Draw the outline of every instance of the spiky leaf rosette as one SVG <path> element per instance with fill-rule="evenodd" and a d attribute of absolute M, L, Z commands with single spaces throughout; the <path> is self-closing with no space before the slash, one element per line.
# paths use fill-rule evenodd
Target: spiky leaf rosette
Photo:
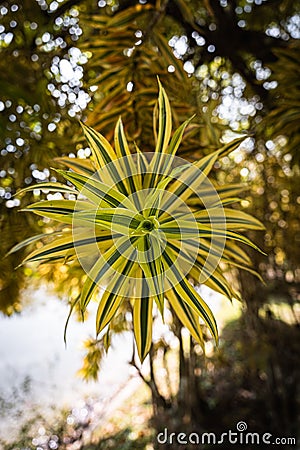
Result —
<path fill-rule="evenodd" d="M 72 170 L 59 172 L 70 184 L 40 183 L 37 187 L 63 193 L 67 198 L 60 200 L 47 200 L 32 204 L 25 210 L 65 224 L 50 242 L 30 253 L 24 262 L 67 262 L 78 260 L 86 273 L 87 277 L 78 300 L 82 313 L 86 309 L 92 297 L 102 288 L 96 318 L 97 333 L 102 332 L 116 314 L 121 303 L 129 298 L 132 309 L 135 340 L 141 361 L 148 355 L 152 340 L 153 305 L 163 314 L 166 301 L 196 341 L 203 345 L 201 321 L 205 323 L 216 341 L 218 337 L 216 321 L 210 309 L 193 285 L 202 283 L 230 298 L 237 296 L 225 278 L 219 264 L 223 262 L 252 271 L 250 259 L 238 244 L 242 243 L 258 249 L 250 240 L 237 231 L 264 228 L 259 221 L 245 213 L 227 206 L 238 200 L 239 186 L 217 186 L 208 180 L 208 175 L 217 160 L 235 150 L 243 139 L 238 139 L 192 164 L 175 156 L 189 120 L 185 121 L 172 135 L 172 124 L 170 104 L 164 89 L 159 82 L 158 119 L 154 126 L 156 145 L 153 153 L 142 153 L 136 146 L 136 153 L 131 153 L 120 118 L 116 124 L 114 148 L 101 134 L 83 124 L 84 132 L 92 153 L 92 161 L 62 158 L 61 162 Z M 13 251 L 42 237 L 37 236 L 17 246 Z"/>

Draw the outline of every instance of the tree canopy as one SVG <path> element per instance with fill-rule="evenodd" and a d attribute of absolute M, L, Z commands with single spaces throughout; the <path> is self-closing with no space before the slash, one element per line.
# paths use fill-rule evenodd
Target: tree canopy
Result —
<path fill-rule="evenodd" d="M 14 244 L 45 227 L 45 223 L 16 212 L 19 204 L 25 205 L 31 199 L 14 197 L 18 189 L 39 182 L 56 179 L 58 175 L 50 170 L 55 157 L 77 154 L 83 159 L 90 155 L 79 128 L 78 118 L 88 119 L 88 123 L 110 138 L 117 119 L 121 114 L 130 140 L 152 149 L 152 110 L 156 97 L 156 75 L 160 76 L 174 107 L 174 119 L 176 126 L 192 114 L 197 114 L 179 155 L 195 160 L 217 146 L 225 126 L 236 133 L 250 131 L 252 136 L 249 148 L 236 161 L 225 159 L 222 181 L 239 181 L 239 171 L 244 182 L 252 181 L 252 191 L 245 197 L 267 227 L 264 244 L 269 260 L 258 261 L 268 278 L 287 277 L 294 281 L 297 262 L 294 241 L 299 232 L 295 209 L 298 202 L 299 84 L 299 2 L 283 1 L 165 1 L 101 1 L 83 0 L 21 2 L 17 0 L 0 2 L 1 26 L 0 47 L 3 69 L 0 74 L 1 190 L 1 250 L 3 257 Z M 1 310 L 9 312 L 18 308 L 18 292 L 28 268 L 15 270 L 23 256 L 22 252 L 1 259 Z M 48 276 L 58 276 L 50 271 Z"/>

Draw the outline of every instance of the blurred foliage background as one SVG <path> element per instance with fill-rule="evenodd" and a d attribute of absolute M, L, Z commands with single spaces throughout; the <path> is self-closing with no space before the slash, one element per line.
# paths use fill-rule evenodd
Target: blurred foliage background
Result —
<path fill-rule="evenodd" d="M 179 152 L 180 157 L 194 160 L 216 148 L 221 140 L 225 141 L 241 133 L 250 134 L 244 146 L 215 166 L 215 176 L 219 183 L 244 183 L 245 190 L 242 207 L 262 221 L 266 228 L 265 233 L 253 232 L 250 237 L 263 248 L 268 257 L 250 251 L 253 264 L 265 281 L 264 285 L 250 274 L 224 268 L 229 278 L 241 291 L 243 306 L 242 317 L 226 327 L 222 335 L 220 351 L 205 358 L 198 346 L 186 338 L 175 317 L 168 318 L 172 335 L 179 345 L 174 364 L 172 347 L 167 339 L 158 339 L 153 343 L 148 373 L 144 374 L 133 357 L 132 363 L 151 391 L 154 412 L 152 422 L 158 430 L 163 422 L 172 429 L 183 423 L 186 430 L 225 429 L 234 419 L 245 418 L 258 429 L 295 435 L 297 430 L 298 387 L 299 309 L 300 175 L 299 171 L 300 139 L 300 2 L 288 0 L 147 0 L 0 0 L 0 228 L 1 232 L 0 287 L 0 310 L 9 315 L 22 310 L 22 288 L 47 279 L 63 297 L 71 301 L 78 295 L 83 274 L 80 267 L 47 265 L 16 268 L 24 256 L 23 251 L 5 256 L 11 247 L 31 235 L 53 230 L 53 223 L 17 211 L 33 200 L 51 195 L 39 190 L 22 197 L 15 195 L 18 189 L 43 181 L 54 181 L 59 177 L 50 167 L 60 167 L 59 157 L 89 158 L 90 152 L 82 136 L 78 119 L 86 121 L 111 139 L 116 120 L 121 114 L 130 140 L 146 150 L 152 150 L 152 111 L 157 95 L 157 74 L 160 78 L 173 105 L 175 127 L 191 115 L 197 114 Z M 84 377 L 97 377 L 104 346 L 103 341 L 89 341 L 83 369 Z M 170 366 L 177 374 L 177 389 L 162 389 L 159 373 L 163 373 L 166 384 Z M 130 328 L 124 305 L 114 323 L 116 333 Z"/>

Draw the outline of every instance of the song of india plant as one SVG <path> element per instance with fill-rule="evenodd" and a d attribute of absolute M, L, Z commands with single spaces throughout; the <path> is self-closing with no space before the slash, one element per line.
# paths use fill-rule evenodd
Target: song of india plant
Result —
<path fill-rule="evenodd" d="M 249 257 L 240 245 L 245 244 L 259 250 L 240 230 L 263 229 L 263 225 L 256 219 L 241 210 L 232 208 L 232 204 L 240 200 L 238 196 L 242 188 L 238 185 L 218 185 L 207 177 L 218 160 L 238 148 L 244 138 L 237 139 L 191 164 L 175 155 L 191 118 L 172 133 L 171 107 L 165 91 L 159 81 L 159 89 L 157 122 L 154 126 L 155 146 L 152 152 L 141 151 L 136 145 L 129 146 L 120 117 L 115 128 L 113 146 L 100 133 L 82 123 L 84 133 L 92 154 L 91 159 L 65 158 L 60 159 L 69 170 L 56 170 L 69 183 L 46 182 L 24 189 L 21 194 L 35 188 L 61 193 L 61 199 L 44 200 L 27 206 L 26 210 L 62 224 L 55 233 L 35 236 L 16 246 L 12 251 L 39 241 L 43 243 L 27 256 L 23 263 L 38 262 L 61 262 L 68 265 L 78 260 L 87 275 L 79 297 L 75 300 L 83 314 L 93 296 L 97 300 L 96 329 L 98 335 L 108 328 L 120 305 L 125 299 L 131 306 L 135 339 L 140 361 L 144 360 L 150 349 L 152 340 L 153 310 L 157 309 L 163 316 L 166 308 L 171 308 L 196 341 L 203 345 L 202 325 L 206 325 L 217 343 L 218 337 L 217 325 L 211 310 L 199 292 L 198 286 L 203 284 L 231 299 L 239 296 L 224 276 L 222 263 L 254 272 Z"/>

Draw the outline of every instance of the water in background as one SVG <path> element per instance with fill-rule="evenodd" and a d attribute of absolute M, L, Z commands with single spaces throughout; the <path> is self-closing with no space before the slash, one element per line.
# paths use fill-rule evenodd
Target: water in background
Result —
<path fill-rule="evenodd" d="M 64 347 L 63 332 L 68 310 L 67 305 L 51 294 L 43 287 L 37 291 L 25 295 L 31 295 L 31 302 L 22 312 L 11 317 L 0 316 L 0 439 L 8 439 L 16 433 L 21 423 L 39 411 L 43 413 L 54 405 L 56 409 L 72 407 L 82 404 L 82 399 L 86 397 L 92 398 L 98 403 L 103 419 L 130 390 L 136 385 L 137 379 L 128 384 L 132 371 L 128 363 L 131 357 L 132 343 L 130 335 L 117 337 L 103 362 L 98 382 L 85 382 L 76 376 L 76 372 L 81 368 L 84 351 L 82 344 L 85 339 L 95 336 L 95 315 L 93 310 L 85 323 L 77 322 L 75 317 L 70 320 L 67 336 L 67 348 Z"/>

